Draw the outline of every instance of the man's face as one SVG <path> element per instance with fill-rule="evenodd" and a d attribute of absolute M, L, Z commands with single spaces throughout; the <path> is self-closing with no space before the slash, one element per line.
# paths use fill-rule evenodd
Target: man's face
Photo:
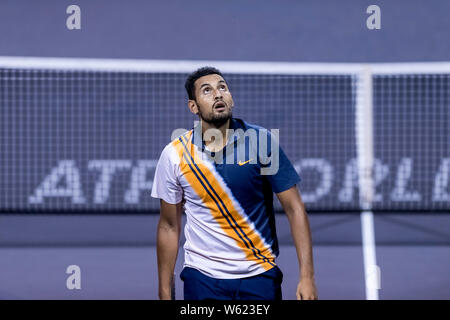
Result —
<path fill-rule="evenodd" d="M 211 75 L 204 76 L 196 80 L 195 84 L 195 92 L 197 111 L 202 120 L 208 123 L 219 125 L 223 124 L 232 117 L 233 100 L 232 96 L 224 79 L 219 75 L 213 74 Z"/>

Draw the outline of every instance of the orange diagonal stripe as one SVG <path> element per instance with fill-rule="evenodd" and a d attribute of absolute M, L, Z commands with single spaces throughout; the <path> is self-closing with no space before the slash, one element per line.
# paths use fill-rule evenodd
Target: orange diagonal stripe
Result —
<path fill-rule="evenodd" d="M 267 270 L 271 269 L 275 265 L 273 256 L 269 247 L 265 246 L 263 240 L 238 212 L 233 203 L 230 197 L 222 187 L 217 179 L 194 150 L 194 145 L 189 141 L 192 134 L 192 130 L 185 135 L 181 137 L 189 152 L 188 153 L 179 139 L 172 142 L 172 143 L 180 158 L 180 168 L 182 173 L 197 194 L 210 211 L 213 217 L 228 236 L 235 240 L 238 245 L 244 252 L 247 259 L 256 261 L 260 264 Z M 210 184 L 210 188 L 201 175 L 201 172 Z M 271 264 L 270 263 L 263 261 L 264 256 Z M 239 226 L 242 233 L 238 230 L 237 226 Z M 194 159 L 193 163 L 190 155 Z M 228 222 L 224 215 L 228 218 Z M 232 217 L 235 222 L 230 218 Z M 237 234 L 240 233 L 241 237 Z M 197 167 L 194 166 L 194 162 Z"/>

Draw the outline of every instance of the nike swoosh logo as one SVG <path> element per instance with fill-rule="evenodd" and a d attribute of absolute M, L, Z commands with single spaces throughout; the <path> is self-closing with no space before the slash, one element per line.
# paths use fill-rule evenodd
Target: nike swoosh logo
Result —
<path fill-rule="evenodd" d="M 244 162 L 240 161 L 239 160 L 238 165 L 241 166 L 247 163 L 253 159 L 251 159 Z"/>

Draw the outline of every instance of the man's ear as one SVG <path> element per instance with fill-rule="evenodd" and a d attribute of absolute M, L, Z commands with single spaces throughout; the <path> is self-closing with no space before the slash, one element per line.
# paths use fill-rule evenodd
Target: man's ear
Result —
<path fill-rule="evenodd" d="M 188 106 L 191 112 L 191 113 L 196 114 L 198 114 L 198 107 L 195 101 L 196 100 L 188 100 Z"/>

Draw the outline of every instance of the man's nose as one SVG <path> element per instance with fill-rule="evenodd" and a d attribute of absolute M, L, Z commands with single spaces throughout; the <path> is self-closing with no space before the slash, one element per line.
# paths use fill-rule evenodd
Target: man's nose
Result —
<path fill-rule="evenodd" d="M 219 90 L 215 90 L 215 94 L 214 99 L 217 100 L 222 99 L 223 95 L 222 97 L 222 92 Z"/>

